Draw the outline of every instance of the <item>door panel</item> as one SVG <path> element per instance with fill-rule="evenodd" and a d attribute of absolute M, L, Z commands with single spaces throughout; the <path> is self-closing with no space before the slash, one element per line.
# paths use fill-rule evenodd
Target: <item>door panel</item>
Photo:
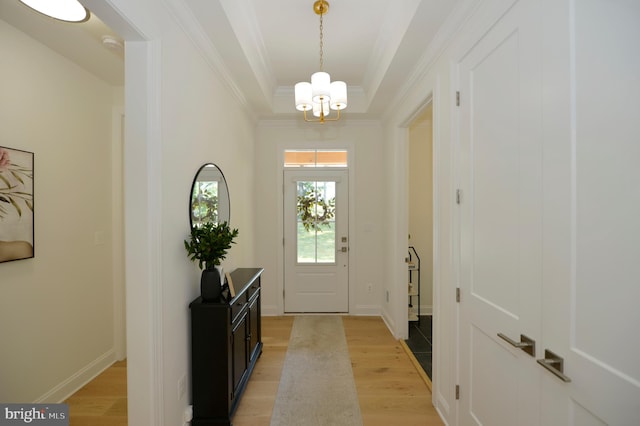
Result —
<path fill-rule="evenodd" d="M 514 5 L 482 38 L 459 64 L 461 104 L 460 109 L 461 171 L 462 202 L 461 207 L 461 258 L 460 363 L 461 409 L 460 424 L 502 426 L 538 424 L 539 388 L 534 358 L 498 337 L 498 332 L 517 342 L 522 334 L 539 342 L 540 336 L 542 222 L 542 170 L 541 125 L 539 46 L 540 28 L 536 20 L 539 15 L 535 0 L 521 0 Z"/>
<path fill-rule="evenodd" d="M 638 262 L 640 258 L 640 192 L 637 187 L 640 177 L 637 160 L 640 156 L 640 130 L 636 121 L 640 111 L 637 100 L 640 95 L 640 61 L 637 54 L 640 35 L 640 2 L 634 1 L 576 0 L 573 8 L 574 34 L 573 110 L 575 137 L 573 151 L 573 185 L 572 292 L 567 304 L 571 307 L 566 364 L 567 374 L 573 381 L 567 389 L 572 407 L 569 422 L 574 425 L 591 424 L 630 425 L 640 424 L 640 344 L 636 338 L 640 324 Z"/>
<path fill-rule="evenodd" d="M 348 267 L 349 263 L 348 224 L 348 171 L 297 171 L 285 171 L 284 223 L 285 235 L 285 281 L 284 312 L 348 312 Z"/>
<path fill-rule="evenodd" d="M 480 328 L 472 326 L 470 337 L 471 341 L 470 348 L 474 354 L 471 382 L 473 384 L 489 385 L 503 391 L 499 392 L 489 392 L 473 391 L 469 400 L 471 416 L 476 424 L 491 425 L 503 425 L 510 424 L 516 415 L 515 409 L 518 404 L 518 383 L 517 376 L 511 373 L 517 371 L 519 359 L 512 351 L 505 348 L 496 349 L 493 337 L 486 334 Z M 496 411 L 494 407 L 502 407 Z"/>

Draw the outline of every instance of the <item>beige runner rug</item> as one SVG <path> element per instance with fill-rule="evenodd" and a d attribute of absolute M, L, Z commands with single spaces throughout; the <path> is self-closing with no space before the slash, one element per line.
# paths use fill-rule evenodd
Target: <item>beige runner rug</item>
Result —
<path fill-rule="evenodd" d="M 295 318 L 271 420 L 271 426 L 362 426 L 362 419 L 341 316 L 314 316 L 299 316 Z"/>

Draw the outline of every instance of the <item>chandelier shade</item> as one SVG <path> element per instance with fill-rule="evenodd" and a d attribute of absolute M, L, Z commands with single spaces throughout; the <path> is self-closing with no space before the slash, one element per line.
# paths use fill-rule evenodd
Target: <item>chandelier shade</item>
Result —
<path fill-rule="evenodd" d="M 312 97 L 313 102 L 318 103 L 330 97 L 330 76 L 328 73 L 320 71 L 315 73 L 311 75 Z"/>
<path fill-rule="evenodd" d="M 328 101 L 324 101 L 321 103 L 314 103 L 313 106 L 313 115 L 316 117 L 322 117 L 320 116 L 328 117 L 330 114 L 329 102 Z"/>
<path fill-rule="evenodd" d="M 347 106 L 347 86 L 345 82 L 341 81 L 333 81 L 330 86 L 330 105 L 331 109 L 338 110 L 345 109 Z"/>
<path fill-rule="evenodd" d="M 320 71 L 316 72 L 311 75 L 311 82 L 300 82 L 296 84 L 294 88 L 295 94 L 295 106 L 297 110 L 304 112 L 304 120 L 323 123 L 326 121 L 336 121 L 340 119 L 340 110 L 347 108 L 347 84 L 343 81 L 336 81 L 332 82 L 329 73 L 323 71 L 323 15 L 329 10 L 329 3 L 324 0 L 317 0 L 314 4 L 314 12 L 320 16 Z M 331 109 L 336 110 L 338 114 L 336 118 L 327 119 L 330 113 Z M 317 119 L 308 119 L 306 112 L 310 110 Z"/>
<path fill-rule="evenodd" d="M 62 21 L 79 23 L 87 21 L 90 17 L 90 12 L 76 0 L 20 0 L 21 3 L 38 12 L 45 15 Z"/>
<path fill-rule="evenodd" d="M 311 83 L 307 82 L 300 82 L 295 85 L 295 99 L 296 109 L 300 111 L 306 111 L 311 110 L 313 106 L 312 101 L 312 87 Z"/>

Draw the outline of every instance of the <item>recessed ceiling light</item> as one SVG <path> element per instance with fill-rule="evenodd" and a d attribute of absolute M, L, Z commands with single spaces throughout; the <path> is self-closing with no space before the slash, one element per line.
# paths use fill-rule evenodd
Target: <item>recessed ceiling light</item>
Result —
<path fill-rule="evenodd" d="M 56 19 L 68 22 L 83 22 L 88 20 L 90 16 L 90 12 L 81 4 L 76 0 L 18 0 L 27 6 L 40 13 Z"/>

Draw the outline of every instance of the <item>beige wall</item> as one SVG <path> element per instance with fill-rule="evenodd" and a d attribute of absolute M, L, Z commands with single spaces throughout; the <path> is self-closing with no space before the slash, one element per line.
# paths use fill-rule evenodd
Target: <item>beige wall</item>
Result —
<path fill-rule="evenodd" d="M 4 59 L 0 68 L 0 145 L 35 152 L 35 217 L 35 258 L 0 264 L 0 402 L 57 401 L 94 373 L 114 359 L 113 283 L 111 238 L 112 234 L 111 143 L 113 99 L 122 98 L 111 87 L 0 20 L 0 50 Z"/>
<path fill-rule="evenodd" d="M 432 280 L 433 262 L 433 180 L 432 153 L 432 110 L 430 105 L 410 128 L 409 137 L 409 191 L 408 195 L 409 229 L 409 245 L 414 246 L 420 259 L 420 315 L 432 314 L 433 302 L 433 284 Z M 417 278 L 414 272 L 414 283 Z"/>

